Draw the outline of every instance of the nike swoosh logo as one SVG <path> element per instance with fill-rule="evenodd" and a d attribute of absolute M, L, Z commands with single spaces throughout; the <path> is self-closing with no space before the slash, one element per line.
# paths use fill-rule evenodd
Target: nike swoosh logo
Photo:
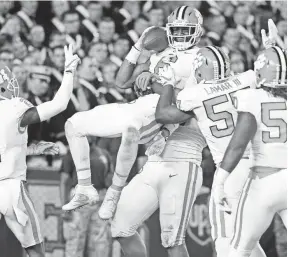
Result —
<path fill-rule="evenodd" d="M 177 174 L 171 175 L 170 173 L 169 178 L 179 175 Z"/>

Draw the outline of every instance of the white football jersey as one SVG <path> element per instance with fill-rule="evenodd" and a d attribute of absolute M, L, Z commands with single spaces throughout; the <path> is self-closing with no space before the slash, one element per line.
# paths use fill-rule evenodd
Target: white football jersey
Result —
<path fill-rule="evenodd" d="M 174 49 L 169 47 L 164 51 L 157 54 L 153 54 L 150 59 L 151 65 L 150 63 L 149 71 L 159 76 L 164 78 L 164 81 L 172 78 L 174 72 L 176 78 L 179 82 L 175 87 L 182 89 L 184 88 L 185 84 L 189 85 L 193 85 L 196 83 L 194 66 L 193 64 L 199 48 L 195 47 L 191 49 L 184 51 L 177 51 Z M 190 81 L 190 83 L 186 82 Z"/>
<path fill-rule="evenodd" d="M 254 71 L 250 71 L 222 80 L 207 82 L 196 85 L 192 87 L 185 86 L 183 90 L 179 92 L 176 103 L 178 108 L 184 111 L 194 111 L 198 121 L 198 124 L 204 136 L 212 154 L 215 164 L 219 164 L 222 160 L 235 128 L 237 117 L 237 112 L 233 104 L 233 96 L 237 91 L 251 86 L 256 83 L 256 79 Z M 245 158 L 249 153 L 246 149 Z"/>
<path fill-rule="evenodd" d="M 28 137 L 26 128 L 22 128 L 19 126 L 19 122 L 25 111 L 34 106 L 30 102 L 22 98 L 15 98 L 10 100 L 4 100 L 0 101 L 0 116 L 1 120 L 0 133 L 0 153 L 1 157 L 0 168 L 0 180 L 11 178 L 15 178 L 23 180 L 27 179 L 26 178 L 26 161 L 27 141 Z"/>
<path fill-rule="evenodd" d="M 252 150 L 251 152 L 252 166 L 257 166 L 277 168 L 287 168 L 287 112 L 286 99 L 275 97 L 266 91 L 260 88 L 261 89 L 248 89 L 244 91 L 240 91 L 235 94 L 236 100 L 236 107 L 239 112 L 248 112 L 254 115 L 257 123 L 257 131 L 252 141 Z"/>

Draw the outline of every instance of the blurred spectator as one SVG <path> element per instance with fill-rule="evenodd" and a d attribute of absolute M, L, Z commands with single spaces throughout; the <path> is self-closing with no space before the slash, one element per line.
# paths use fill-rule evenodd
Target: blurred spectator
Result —
<path fill-rule="evenodd" d="M 138 18 L 141 12 L 140 2 L 138 1 L 124 1 L 122 7 L 115 12 L 113 16 L 114 20 L 115 20 L 119 21 L 119 25 L 117 21 L 117 31 L 119 31 L 123 32 L 125 29 L 125 28 L 129 27 L 130 23 L 134 20 Z"/>
<path fill-rule="evenodd" d="M 115 24 L 114 20 L 108 17 L 106 17 L 102 19 L 102 20 L 99 24 L 99 38 L 100 42 L 104 43 L 107 45 L 109 52 L 113 52 L 113 46 L 114 40 L 115 40 L 119 37 L 117 36 L 119 35 L 115 34 Z"/>
<path fill-rule="evenodd" d="M 60 32 L 54 31 L 51 35 L 49 41 L 49 47 L 52 48 L 56 46 L 64 46 L 66 43 L 66 38 L 65 34 L 63 34 Z"/>
<path fill-rule="evenodd" d="M 222 45 L 223 50 L 229 55 L 230 52 L 233 51 L 237 51 L 239 44 L 240 38 L 241 38 L 240 34 L 236 29 L 228 28 L 225 32 L 223 36 L 223 40 Z"/>
<path fill-rule="evenodd" d="M 27 47 L 22 40 L 18 37 L 16 38 L 14 38 L 12 44 L 12 48 L 15 58 L 20 59 L 18 60 L 22 60 L 28 55 L 28 51 Z"/>
<path fill-rule="evenodd" d="M 83 28 L 83 33 L 90 43 L 92 40 L 97 41 L 99 40 L 99 35 L 98 28 L 101 21 L 103 17 L 103 8 L 100 2 L 94 1 L 85 2 L 87 3 L 87 15 L 85 18 L 82 22 Z M 82 9 L 85 7 L 81 6 L 84 7 L 80 9 Z M 79 7 L 78 10 L 79 12 Z"/>
<path fill-rule="evenodd" d="M 209 38 L 213 45 L 220 46 L 222 38 L 223 35 L 227 27 L 225 18 L 221 15 L 211 15 L 204 20 L 204 26 L 207 31 L 206 36 Z"/>
<path fill-rule="evenodd" d="M 147 17 L 141 14 L 138 18 L 137 17 L 133 23 L 133 29 L 132 29 L 127 32 L 127 36 L 129 37 L 131 45 L 134 45 L 142 34 L 145 29 L 149 27 L 149 21 Z"/>
<path fill-rule="evenodd" d="M 24 36 L 27 36 L 34 25 L 36 25 L 36 20 L 35 20 L 38 7 L 38 1 L 21 1 L 21 10 L 16 13 L 16 17 L 19 19 L 21 28 L 21 32 L 22 32 Z"/>
<path fill-rule="evenodd" d="M 0 27 L 1 29 L 3 25 L 4 25 L 6 21 L 9 17 L 9 12 L 13 4 L 13 2 L 11 1 L 0 1 Z"/>
<path fill-rule="evenodd" d="M 11 51 L 7 49 L 2 49 L 4 50 L 0 50 L 0 63 L 1 63 L 6 66 L 11 70 L 12 70 L 13 60 L 14 62 L 14 55 L 12 51 L 11 53 Z"/>
<path fill-rule="evenodd" d="M 233 71 L 235 75 L 236 74 L 241 73 L 245 71 L 245 62 L 243 57 L 241 53 L 239 52 L 230 52 L 230 59 L 231 71 Z"/>
<path fill-rule="evenodd" d="M 80 17 L 78 13 L 78 12 L 72 10 L 70 11 L 71 10 L 64 12 L 62 16 L 63 23 L 65 27 L 66 36 L 66 40 L 68 44 L 73 44 L 74 48 L 75 53 L 76 52 L 82 57 L 84 56 L 84 52 L 82 48 L 83 48 L 85 44 L 84 40 L 85 40 L 80 33 L 80 24 L 81 26 Z"/>
<path fill-rule="evenodd" d="M 254 25 L 255 20 L 253 15 L 251 15 L 250 8 L 248 4 L 248 0 L 246 4 L 242 3 L 236 6 L 235 11 L 233 16 L 234 22 L 236 28 L 241 34 L 249 39 L 254 48 L 258 48 L 259 47 L 259 43 L 256 39 L 260 32 L 256 33 L 255 32 L 255 23 Z"/>
<path fill-rule="evenodd" d="M 124 36 L 120 36 L 114 43 L 113 49 L 114 49 L 113 55 L 112 53 L 110 56 L 110 60 L 114 63 L 119 67 L 121 66 L 122 62 L 125 58 L 129 51 L 131 47 L 130 43 L 128 38 Z"/>
<path fill-rule="evenodd" d="M 97 68 L 101 68 L 103 65 L 109 61 L 108 56 L 108 48 L 106 44 L 101 42 L 97 42 L 99 43 L 92 43 L 88 49 L 88 56 L 92 58 L 93 58 L 94 64 L 95 64 Z M 98 77 L 99 79 L 99 76 Z"/>
<path fill-rule="evenodd" d="M 50 58 L 52 66 L 53 67 L 57 69 L 58 71 L 62 73 L 64 71 L 65 57 L 64 49 L 62 45 L 57 45 L 59 46 L 54 46 L 52 49 L 51 47 Z"/>
<path fill-rule="evenodd" d="M 62 22 L 62 17 L 65 12 L 69 11 L 70 8 L 69 3 L 68 1 L 51 1 L 51 10 L 54 15 L 51 20 L 52 31 L 54 29 L 59 32 L 61 33 L 65 33 L 65 27 L 63 23 Z"/>
<path fill-rule="evenodd" d="M 253 48 L 249 39 L 245 37 L 241 37 L 239 44 L 239 49 L 243 56 L 245 61 L 245 70 L 252 69 L 254 65 L 255 57 L 255 51 Z"/>
<path fill-rule="evenodd" d="M 95 138 L 88 137 L 90 148 L 90 159 L 92 175 L 92 183 L 99 193 L 100 201 L 93 207 L 88 206 L 74 213 L 63 213 L 64 223 L 64 237 L 66 241 L 65 250 L 65 256 L 68 257 L 93 257 L 97 256 L 106 257 L 110 257 L 112 246 L 112 240 L 109 222 L 104 221 L 99 218 L 98 212 L 105 194 L 106 190 L 111 184 L 111 180 L 114 170 L 111 157 L 107 151 L 97 146 Z M 70 151 L 64 158 L 61 170 L 60 171 L 60 187 L 61 203 L 64 205 L 70 200 L 69 197 L 71 190 L 77 183 L 76 171 Z"/>
<path fill-rule="evenodd" d="M 150 25 L 148 26 L 159 26 L 163 27 L 164 25 L 164 21 L 165 17 L 164 16 L 164 12 L 162 8 L 152 8 L 148 13 L 149 21 Z"/>
<path fill-rule="evenodd" d="M 28 37 L 30 45 L 28 47 L 28 51 L 33 54 L 39 65 L 43 65 L 45 61 L 48 57 L 48 49 L 44 46 L 45 36 L 45 32 L 43 27 L 39 25 L 35 25 L 37 26 L 32 27 Z"/>

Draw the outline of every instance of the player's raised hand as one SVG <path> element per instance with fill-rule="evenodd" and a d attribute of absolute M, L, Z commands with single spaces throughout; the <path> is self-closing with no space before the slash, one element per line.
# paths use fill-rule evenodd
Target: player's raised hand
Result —
<path fill-rule="evenodd" d="M 263 29 L 261 30 L 262 42 L 265 49 L 267 49 L 271 47 L 276 44 L 276 39 L 278 35 L 278 30 L 275 24 L 272 19 L 269 19 L 268 22 L 268 35 L 266 35 L 266 31 Z"/>
<path fill-rule="evenodd" d="M 68 45 L 70 46 L 64 46 L 65 58 L 65 71 L 68 72 L 74 72 L 76 70 L 77 66 L 80 61 L 80 59 L 77 54 L 73 54 L 73 45 L 71 44 Z"/>

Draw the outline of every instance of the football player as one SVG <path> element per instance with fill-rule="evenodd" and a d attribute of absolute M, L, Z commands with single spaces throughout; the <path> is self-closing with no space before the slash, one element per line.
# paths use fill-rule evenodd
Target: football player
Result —
<path fill-rule="evenodd" d="M 221 204 L 225 201 L 225 195 L 222 189 L 225 181 L 229 179 L 235 173 L 235 168 L 243 156 L 244 150 L 251 141 L 251 157 L 252 161 L 251 172 L 248 179 L 245 184 L 240 200 L 237 207 L 237 214 L 234 226 L 235 228 L 230 250 L 229 257 L 250 257 L 252 250 L 271 223 L 275 214 L 279 213 L 286 227 L 287 221 L 287 104 L 287 52 L 274 45 L 260 54 L 254 64 L 257 81 L 257 87 L 237 92 L 234 96 L 234 105 L 238 112 L 238 116 L 234 134 L 228 146 L 220 166 L 217 171 L 215 178 L 217 185 L 215 195 L 219 198 L 215 201 Z"/>
<path fill-rule="evenodd" d="M 73 88 L 73 80 L 74 72 L 80 59 L 72 51 L 72 44 L 67 48 L 65 45 L 65 69 L 62 83 L 53 100 L 46 102 L 35 107 L 28 101 L 19 97 L 19 86 L 17 80 L 7 66 L 0 66 L 0 115 L 1 119 L 0 134 L 0 153 L 1 157 L 0 168 L 0 192 L 1 196 L 0 215 L 3 215 L 7 225 L 11 230 L 19 241 L 29 256 L 42 257 L 45 255 L 39 221 L 32 202 L 27 190 L 26 179 L 26 155 L 38 153 L 45 150 L 44 144 L 36 146 L 32 145 L 27 153 L 27 126 L 34 123 L 38 123 L 47 120 L 61 112 L 67 107 Z M 53 153 L 53 149 L 48 149 L 48 153 Z"/>
<path fill-rule="evenodd" d="M 71 151 L 76 168 L 79 182 L 74 196 L 70 202 L 62 207 L 66 211 L 74 210 L 88 203 L 91 200 L 90 191 L 93 196 L 93 190 L 88 187 L 91 183 L 91 173 L 89 165 L 89 147 L 86 136 L 91 135 L 103 137 L 111 137 L 122 136 L 122 140 L 117 159 L 117 163 L 113 179 L 113 184 L 108 190 L 106 196 L 98 215 L 104 219 L 112 218 L 123 187 L 125 186 L 127 178 L 137 155 L 138 143 L 147 143 L 157 134 L 163 125 L 155 122 L 155 109 L 160 95 L 154 94 L 147 94 L 130 103 L 124 104 L 120 104 L 116 103 L 102 106 L 98 106 L 89 111 L 78 113 L 68 120 L 65 126 L 66 135 Z M 202 34 L 202 26 L 203 20 L 201 15 L 197 10 L 187 6 L 182 6 L 178 8 L 169 16 L 167 26 L 167 35 L 169 38 L 170 47 L 163 52 L 154 56 L 147 63 L 136 66 L 137 61 L 143 49 L 143 40 L 149 29 L 146 30 L 135 45 L 134 45 L 121 66 L 117 76 L 117 85 L 123 89 L 133 87 L 136 77 L 145 70 L 150 70 L 160 76 L 162 80 L 169 79 L 171 69 L 175 70 L 177 77 L 177 82 L 184 80 L 193 80 L 193 72 L 192 61 L 198 50 L 196 46 Z M 174 125 L 172 129 L 168 128 L 169 133 L 173 131 Z"/>
<path fill-rule="evenodd" d="M 186 85 L 183 90 L 178 93 L 176 104 L 178 106 L 172 105 L 173 87 L 173 83 L 167 83 L 164 87 L 157 107 L 156 116 L 156 120 L 164 124 L 175 123 L 184 113 L 193 111 L 198 121 L 198 124 L 204 136 L 211 151 L 216 166 L 219 166 L 233 133 L 235 121 L 237 113 L 233 105 L 233 96 L 236 91 L 244 89 L 250 86 L 256 79 L 253 71 L 248 71 L 240 75 L 230 77 L 230 62 L 227 55 L 219 47 L 210 46 L 199 50 L 194 65 L 195 69 L 195 74 L 198 84 L 191 86 Z M 242 191 L 245 182 L 248 176 L 250 164 L 247 150 L 235 170 L 234 174 L 227 181 L 225 185 L 225 190 L 229 203 L 232 207 L 232 212 L 226 205 L 221 208 L 215 204 L 213 192 L 210 201 L 210 209 L 209 213 L 212 230 L 212 237 L 215 242 L 217 256 L 227 256 L 229 249 L 229 241 L 232 235 L 233 229 L 232 223 L 238 200 Z M 256 246 L 254 256 L 265 256 L 259 245 Z"/>
<path fill-rule="evenodd" d="M 185 122 L 184 126 L 179 126 L 167 139 L 163 152 L 158 155 L 149 155 L 148 160 L 140 171 L 123 190 L 119 200 L 114 218 L 112 222 L 112 236 L 118 240 L 126 257 L 146 257 L 147 255 L 144 243 L 137 232 L 138 227 L 154 213 L 159 207 L 160 213 L 161 235 L 162 244 L 167 250 L 170 257 L 187 257 L 189 256 L 185 243 L 186 230 L 194 202 L 202 186 L 202 170 L 201 166 L 202 158 L 202 152 L 208 151 L 211 163 L 213 162 L 205 140 L 197 124 L 197 121 L 193 115 L 183 113 L 178 118 L 177 122 L 181 123 Z"/>

